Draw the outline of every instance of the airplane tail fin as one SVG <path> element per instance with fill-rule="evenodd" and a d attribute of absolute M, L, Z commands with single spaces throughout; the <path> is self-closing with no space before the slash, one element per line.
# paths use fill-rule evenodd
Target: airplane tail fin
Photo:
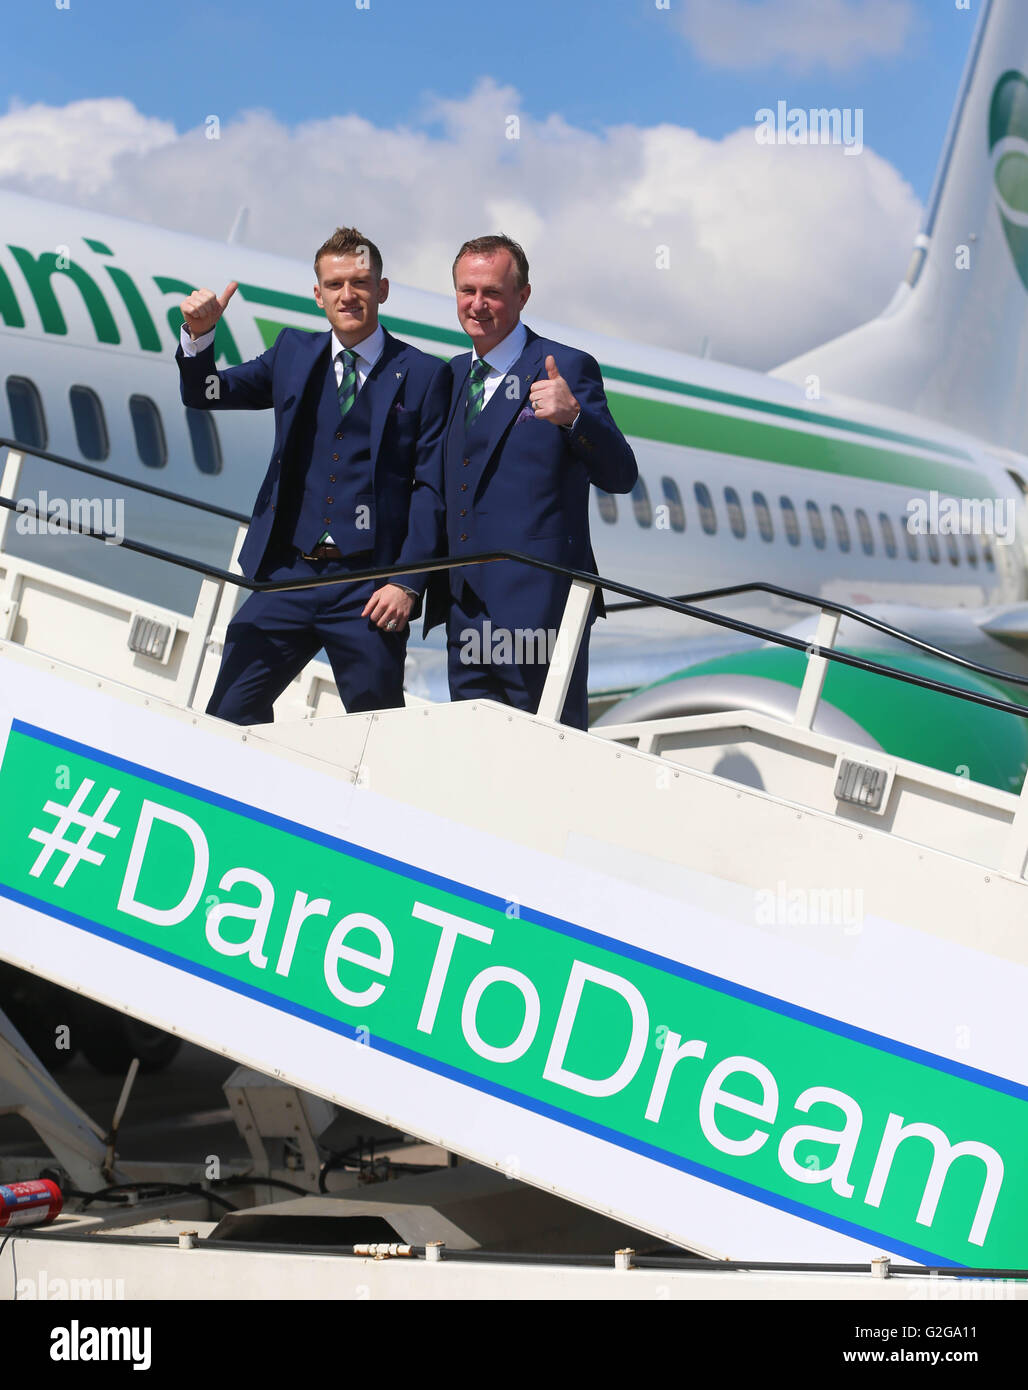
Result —
<path fill-rule="evenodd" d="M 919 413 L 1007 448 L 1028 453 L 1028 4 L 1025 0 L 985 0 L 951 121 L 923 227 L 915 242 L 908 273 L 881 316 L 775 369 L 772 375 L 803 384 L 816 376 L 820 389 Z"/>

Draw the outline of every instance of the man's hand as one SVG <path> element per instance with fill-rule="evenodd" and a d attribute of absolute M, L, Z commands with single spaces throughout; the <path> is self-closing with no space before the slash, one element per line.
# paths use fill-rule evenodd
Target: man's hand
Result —
<path fill-rule="evenodd" d="M 395 584 L 387 583 L 375 591 L 362 612 L 362 617 L 368 618 L 381 629 L 387 631 L 401 631 L 407 624 L 414 602 L 412 596 L 403 588 Z"/>
<path fill-rule="evenodd" d="M 580 406 L 564 379 L 560 374 L 553 356 L 548 354 L 545 363 L 547 378 L 533 382 L 530 392 L 530 403 L 537 418 L 561 426 L 570 426 L 578 416 Z"/>
<path fill-rule="evenodd" d="M 228 284 L 221 295 L 216 295 L 209 289 L 194 290 L 181 304 L 180 308 L 190 335 L 194 340 L 213 329 L 223 314 L 231 298 L 238 287 L 238 282 L 233 281 Z"/>

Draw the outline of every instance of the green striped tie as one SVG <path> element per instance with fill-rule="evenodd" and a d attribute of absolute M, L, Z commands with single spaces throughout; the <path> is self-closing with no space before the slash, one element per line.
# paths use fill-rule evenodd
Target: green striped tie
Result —
<path fill-rule="evenodd" d="M 342 375 L 337 390 L 337 394 L 341 416 L 344 418 L 355 402 L 357 391 L 356 353 L 344 347 L 338 355 L 342 362 Z M 319 539 L 319 545 L 330 542 L 330 533 L 326 530 Z"/>
<path fill-rule="evenodd" d="M 485 380 L 491 369 L 487 361 L 477 357 L 471 368 L 469 389 L 465 417 L 465 425 L 466 429 L 470 427 L 480 413 L 484 405 Z"/>
<path fill-rule="evenodd" d="M 342 360 L 343 369 L 337 392 L 341 416 L 345 417 L 353 405 L 356 398 L 357 388 L 356 354 L 350 350 L 344 348 L 339 355 Z"/>

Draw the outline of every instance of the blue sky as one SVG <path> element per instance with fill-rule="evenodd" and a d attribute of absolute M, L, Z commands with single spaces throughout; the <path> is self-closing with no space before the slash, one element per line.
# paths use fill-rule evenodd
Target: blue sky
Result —
<path fill-rule="evenodd" d="M 908 263 L 983 0 L 886 0 L 174 0 L 5 0 L 3 18 L 5 92 L 0 97 L 0 188 L 221 241 L 245 205 L 248 246 L 305 262 L 335 224 L 357 225 L 383 247 L 393 282 L 448 294 L 453 251 L 468 236 L 501 229 L 523 242 L 530 255 L 538 314 L 550 320 L 767 369 L 876 315 L 888 302 Z M 862 115 L 862 149 L 762 146 L 755 138 L 755 114 L 782 101 L 790 108 L 856 108 Z M 655 274 L 655 251 L 670 247 L 670 266 Z M 209 116 L 220 120 L 218 139 L 204 138 Z M 512 114 L 520 121 L 516 143 L 506 131 Z"/>
<path fill-rule="evenodd" d="M 358 11 L 354 0 L 164 0 L 69 0 L 65 11 L 44 0 L 8 0 L 3 9 L 4 69 L 8 99 L 57 105 L 101 96 L 125 96 L 143 112 L 189 130 L 212 112 L 229 121 L 248 108 L 265 108 L 286 124 L 356 112 L 379 126 L 433 128 L 425 119 L 430 95 L 460 100 L 486 75 L 521 92 L 522 112 L 540 119 L 556 113 L 578 128 L 595 131 L 624 123 L 650 126 L 670 121 L 713 139 L 752 122 L 755 110 L 784 98 L 792 106 L 862 106 L 865 142 L 899 171 L 925 201 L 979 6 L 961 12 L 952 0 L 902 0 L 909 13 L 898 52 L 868 55 L 851 66 L 787 58 L 777 52 L 755 67 L 711 61 L 683 31 L 689 0 L 669 0 L 670 9 L 658 10 L 653 0 L 370 0 L 370 9 Z M 852 0 L 857 6 L 894 0 Z M 713 12 L 725 0 L 705 0 Z M 851 0 L 820 0 L 827 7 Z"/>

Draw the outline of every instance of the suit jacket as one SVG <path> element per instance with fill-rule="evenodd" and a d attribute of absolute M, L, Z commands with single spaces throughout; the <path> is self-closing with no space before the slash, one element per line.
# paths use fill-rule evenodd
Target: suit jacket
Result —
<path fill-rule="evenodd" d="M 526 347 L 467 433 L 464 418 L 472 352 L 452 358 L 452 392 L 444 446 L 447 549 L 451 556 L 498 549 L 518 551 L 544 560 L 595 573 L 588 514 L 590 483 L 610 493 L 629 493 L 639 476 L 633 452 L 611 417 L 598 364 L 591 356 L 528 331 Z M 499 561 L 431 576 L 426 601 L 425 631 L 445 618 L 451 597 L 460 595 L 465 584 L 484 607 L 495 628 L 558 627 L 571 581 L 512 562 Z M 545 360 L 551 354 L 582 409 L 571 432 L 535 417 L 528 400 L 532 382 L 546 375 Z M 603 613 L 602 596 L 597 592 L 592 616 Z"/>
<path fill-rule="evenodd" d="M 371 463 L 375 506 L 367 540 L 377 566 L 403 564 L 431 558 L 443 552 L 442 436 L 450 402 L 450 370 L 446 363 L 385 333 L 384 350 L 360 391 L 371 391 Z M 317 334 L 286 328 L 266 352 L 245 364 L 216 371 L 213 344 L 191 359 L 177 351 L 182 401 L 188 406 L 201 409 L 274 409 L 275 435 L 270 463 L 257 496 L 247 536 L 240 554 L 240 566 L 245 576 L 253 579 L 269 546 L 284 474 L 290 464 L 290 442 L 310 378 L 331 371 L 331 331 Z M 399 577 L 403 585 L 422 594 L 427 576 L 413 574 Z M 216 374 L 219 385 L 213 400 L 208 398 L 208 382 Z"/>

